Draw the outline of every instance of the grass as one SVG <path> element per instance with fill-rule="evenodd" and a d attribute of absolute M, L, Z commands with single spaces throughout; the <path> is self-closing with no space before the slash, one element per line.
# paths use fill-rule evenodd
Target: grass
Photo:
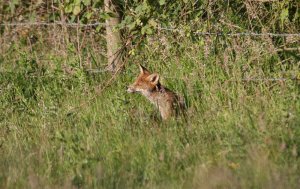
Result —
<path fill-rule="evenodd" d="M 212 50 L 206 57 L 204 46 L 190 41 L 185 41 L 179 52 L 173 49 L 167 52 L 156 52 L 151 48 L 145 48 L 137 55 L 131 57 L 125 70 L 103 91 L 98 90 L 112 77 L 107 73 L 89 73 L 79 66 L 78 58 L 72 52 L 68 52 L 65 59 L 44 50 L 49 62 L 39 63 L 35 55 L 39 53 L 39 46 L 31 50 L 17 46 L 0 59 L 0 188 L 297 188 L 300 183 L 299 159 L 300 139 L 300 119 L 299 80 L 275 81 L 246 81 L 241 78 L 280 78 L 286 73 L 293 73 L 297 68 L 297 64 L 291 61 L 289 65 L 281 63 L 280 56 L 266 53 L 256 54 L 255 48 L 247 48 L 237 53 L 229 52 L 221 46 L 218 52 Z M 133 63 L 141 63 L 153 71 L 160 73 L 164 85 L 184 96 L 189 106 L 188 110 L 187 123 L 181 118 L 164 122 L 160 120 L 158 112 L 146 99 L 139 95 L 126 93 L 126 88 L 138 74 L 138 67 Z M 67 61 L 68 70 L 64 67 Z"/>

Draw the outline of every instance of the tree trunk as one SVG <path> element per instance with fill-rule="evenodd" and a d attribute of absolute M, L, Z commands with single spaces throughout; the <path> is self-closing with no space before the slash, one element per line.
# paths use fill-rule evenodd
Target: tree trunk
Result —
<path fill-rule="evenodd" d="M 119 30 L 115 30 L 114 27 L 118 24 L 120 23 L 120 15 L 119 11 L 120 11 L 118 6 L 115 2 L 114 0 L 104 0 L 105 12 L 108 12 L 113 13 L 114 16 L 113 16 L 106 20 L 106 31 L 107 51 L 108 64 L 107 68 L 109 71 L 116 72 L 121 65 L 121 34 Z"/>

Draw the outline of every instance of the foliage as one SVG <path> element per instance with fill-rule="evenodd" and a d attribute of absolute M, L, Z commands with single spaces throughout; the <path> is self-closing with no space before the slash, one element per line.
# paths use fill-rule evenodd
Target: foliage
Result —
<path fill-rule="evenodd" d="M 154 48 L 144 49 L 143 53 L 134 55 L 132 61 L 144 59 L 148 68 L 161 74 L 162 83 L 177 92 L 185 96 L 189 104 L 187 122 L 181 119 L 161 122 L 153 106 L 139 95 L 125 94 L 125 88 L 138 74 L 138 67 L 130 63 L 125 73 L 118 75 L 114 83 L 101 93 L 97 93 L 97 87 L 110 78 L 105 73 L 95 74 L 85 72 L 78 65 L 78 59 L 71 54 L 67 57 L 69 64 L 74 65 L 72 74 L 65 71 L 62 58 L 51 55 L 54 67 L 38 64 L 36 58 L 29 53 L 11 54 L 9 56 L 19 56 L 18 61 L 12 64 L 1 58 L 0 93 L 0 142 L 1 146 L 0 183 L 1 188 L 39 188 L 43 187 L 66 188 L 76 187 L 91 188 L 154 188 L 158 187 L 169 188 L 200 188 L 205 186 L 212 188 L 219 186 L 234 188 L 264 188 L 269 187 L 288 188 L 297 188 L 299 177 L 299 152 L 300 144 L 299 115 L 300 111 L 299 88 L 297 81 L 242 81 L 240 76 L 248 74 L 253 77 L 278 77 L 282 70 L 281 65 L 275 65 L 271 70 L 269 60 L 278 61 L 277 55 L 265 54 L 258 59 L 256 64 L 252 64 L 251 55 L 242 59 L 236 59 L 232 56 L 227 64 L 223 64 L 220 58 L 229 53 L 220 46 L 219 53 L 205 58 L 204 49 L 188 40 L 182 42 L 182 52 L 169 52 L 168 64 L 163 65 L 165 52 L 157 56 L 158 52 L 153 52 Z M 244 49 L 248 54 L 255 53 L 255 49 Z M 252 66 L 248 71 L 242 69 L 245 65 Z M 18 46 L 13 52 L 21 52 Z"/>
<path fill-rule="evenodd" d="M 284 49 L 299 47 L 299 37 L 245 36 L 198 36 L 193 32 L 256 32 L 299 33 L 299 6 L 297 1 L 211 1 L 130 0 L 117 2 L 122 10 L 122 22 L 115 29 L 122 29 L 125 37 L 129 36 L 130 55 L 124 71 L 112 76 L 101 69 L 106 63 L 102 54 L 106 44 L 101 35 L 104 31 L 100 28 L 71 28 L 41 26 L 0 27 L 0 188 L 188 188 L 299 188 L 300 113 L 299 56 L 299 51 L 288 51 Z M 0 1 L 0 22 L 15 22 L 38 21 L 53 22 L 57 21 L 90 23 L 101 22 L 113 15 L 102 10 L 103 1 L 52 1 Z M 152 71 L 159 73 L 162 84 L 185 97 L 188 104 L 187 117 L 162 122 L 156 109 L 140 95 L 126 94 L 126 88 L 138 74 L 136 63 L 141 63 Z M 175 28 L 179 30 L 165 31 L 160 27 Z"/>

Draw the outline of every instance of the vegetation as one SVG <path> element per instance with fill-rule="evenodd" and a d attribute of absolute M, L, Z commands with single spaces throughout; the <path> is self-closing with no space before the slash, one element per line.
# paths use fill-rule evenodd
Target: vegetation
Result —
<path fill-rule="evenodd" d="M 118 1 L 122 11 L 122 21 L 114 28 L 122 30 L 124 42 L 124 69 L 112 74 L 104 69 L 107 65 L 105 31 L 102 26 L 81 27 L 72 25 L 20 25 L 16 26 L 0 25 L 0 188 L 297 188 L 300 183 L 300 93 L 299 70 L 300 62 L 299 35 L 279 36 L 264 35 L 260 36 L 199 35 L 199 32 L 222 33 L 252 32 L 259 33 L 296 33 L 300 31 L 300 9 L 298 1 L 238 1 L 135 1 Z M 59 1 L 22 1 L 14 0 L 0 2 L 0 24 L 31 21 L 53 23 L 57 21 L 69 23 L 87 23 L 103 22 L 113 15 L 103 11 L 103 1 L 70 0 L 63 3 Z M 126 87 L 134 80 L 138 73 L 137 63 L 141 63 L 152 71 L 159 73 L 164 85 L 184 96 L 188 104 L 187 116 L 162 122 L 157 110 L 141 95 L 127 94 Z M 171 31 L 162 28 L 177 28 Z"/>

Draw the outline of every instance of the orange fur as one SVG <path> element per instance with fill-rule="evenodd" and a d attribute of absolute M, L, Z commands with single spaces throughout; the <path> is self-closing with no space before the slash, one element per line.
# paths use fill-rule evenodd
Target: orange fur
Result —
<path fill-rule="evenodd" d="M 176 115 L 180 112 L 178 111 L 184 109 L 184 102 L 173 92 L 160 84 L 159 79 L 159 75 L 156 73 L 151 74 L 147 69 L 140 65 L 139 64 L 140 69 L 140 73 L 136 80 L 133 84 L 129 86 L 127 92 L 132 93 L 136 92 L 140 93 L 144 96 L 159 109 L 162 119 L 166 120 L 172 116 Z"/>

